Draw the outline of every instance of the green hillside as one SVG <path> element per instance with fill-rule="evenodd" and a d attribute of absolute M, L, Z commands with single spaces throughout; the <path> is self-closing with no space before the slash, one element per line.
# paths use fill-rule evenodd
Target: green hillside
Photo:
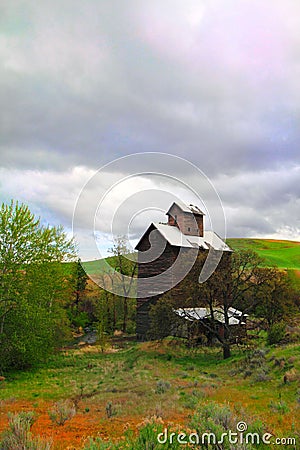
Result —
<path fill-rule="evenodd" d="M 276 266 L 285 269 L 289 269 L 300 270 L 300 242 L 278 240 L 256 239 L 240 238 L 242 239 L 235 238 L 227 239 L 228 244 L 233 250 L 250 249 L 254 251 L 264 258 L 267 266 Z"/>
<path fill-rule="evenodd" d="M 300 270 L 300 242 L 291 241 L 259 239 L 239 238 L 231 238 L 226 241 L 233 250 L 250 249 L 256 252 L 265 259 L 267 266 L 276 266 L 285 269 L 289 269 Z M 83 262 L 83 265 L 87 272 L 92 274 L 96 274 L 104 270 L 104 263 L 102 259 L 98 260 Z M 111 266 L 115 266 L 115 257 L 113 256 L 106 259 Z"/>
<path fill-rule="evenodd" d="M 300 288 L 300 242 L 279 240 L 256 239 L 244 238 L 231 238 L 226 241 L 233 250 L 250 249 L 254 251 L 264 258 L 266 266 L 276 266 L 282 269 L 288 269 L 290 277 L 297 288 Z M 83 266 L 87 273 L 93 277 L 107 271 L 107 266 L 104 265 L 104 260 L 98 260 L 83 262 Z M 109 265 L 113 267 L 115 266 L 116 262 L 115 256 L 106 258 Z"/>
<path fill-rule="evenodd" d="M 108 272 L 118 265 L 118 261 L 116 256 L 111 256 L 104 259 L 89 261 L 82 262 L 82 265 L 88 274 L 96 276 L 100 274 L 106 273 Z M 132 253 L 128 255 L 132 261 L 134 258 L 134 254 Z M 105 263 L 105 259 L 107 263 L 106 265 Z"/>
<path fill-rule="evenodd" d="M 98 259 L 100 260 L 88 261 L 82 262 L 82 265 L 88 274 L 93 275 L 97 275 L 100 273 L 106 272 L 109 269 L 105 263 L 105 259 Z M 109 261 L 114 257 L 109 257 L 108 259 L 107 257 L 108 265 L 109 263 L 112 267 L 112 262 Z"/>

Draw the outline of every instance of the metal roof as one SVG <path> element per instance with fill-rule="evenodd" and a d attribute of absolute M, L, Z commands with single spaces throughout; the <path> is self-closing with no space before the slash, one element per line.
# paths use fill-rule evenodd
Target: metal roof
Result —
<path fill-rule="evenodd" d="M 207 250 L 209 249 L 203 238 L 199 238 L 198 241 L 194 242 L 193 238 L 198 238 L 197 236 L 189 236 L 185 235 L 175 226 L 171 226 L 167 224 L 153 223 L 154 226 L 167 241 L 170 245 L 182 247 L 192 248 L 199 247 L 203 248 Z"/>
<path fill-rule="evenodd" d="M 178 315 L 190 321 L 208 319 L 210 319 L 211 315 L 210 313 L 210 309 L 205 307 L 199 308 L 180 308 L 173 311 Z M 245 322 L 240 322 L 243 316 L 242 312 L 238 310 L 233 308 L 228 308 L 229 325 L 245 324 Z M 224 312 L 221 306 L 217 308 L 214 308 L 214 318 L 221 323 L 225 323 Z"/>
<path fill-rule="evenodd" d="M 215 233 L 212 231 L 204 231 L 204 237 L 196 236 L 184 235 L 176 226 L 172 226 L 167 224 L 157 223 L 152 223 L 148 229 L 152 226 L 154 226 L 170 245 L 175 246 L 189 248 L 201 248 L 208 251 L 211 246 L 214 250 L 225 251 L 232 251 L 228 245 Z M 139 243 L 135 246 L 138 247 Z"/>
<path fill-rule="evenodd" d="M 190 205 L 186 205 L 185 203 L 178 200 L 175 201 L 177 202 L 173 202 L 173 203 L 168 210 L 166 214 L 168 214 L 173 205 L 177 205 L 183 212 L 190 213 L 194 214 L 205 215 L 200 209 L 199 207 L 191 204 Z"/>

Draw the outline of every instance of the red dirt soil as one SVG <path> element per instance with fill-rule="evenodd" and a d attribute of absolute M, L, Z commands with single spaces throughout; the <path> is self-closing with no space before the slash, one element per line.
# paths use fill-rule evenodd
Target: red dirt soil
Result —
<path fill-rule="evenodd" d="M 22 411 L 34 411 L 38 417 L 33 425 L 31 431 L 34 436 L 40 436 L 45 439 L 53 442 L 53 450 L 78 450 L 83 448 L 89 437 L 100 437 L 104 440 L 120 440 L 128 428 L 136 432 L 143 421 L 142 417 L 131 416 L 116 418 L 115 417 L 108 419 L 104 414 L 105 409 L 104 405 L 91 405 L 89 412 L 79 410 L 73 418 L 61 426 L 52 423 L 47 412 L 52 408 L 52 403 L 43 402 L 37 407 L 30 402 L 24 401 L 13 401 L 0 402 L 0 433 L 8 427 L 8 413 L 16 413 Z M 167 417 L 164 422 L 167 424 L 174 424 L 183 425 L 187 419 L 183 414 L 174 414 L 170 417 Z"/>

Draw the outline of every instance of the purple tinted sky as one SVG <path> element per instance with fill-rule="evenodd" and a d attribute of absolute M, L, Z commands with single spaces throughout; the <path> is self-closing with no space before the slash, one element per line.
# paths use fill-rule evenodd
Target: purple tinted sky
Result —
<path fill-rule="evenodd" d="M 35 1 L 0 1 L 0 100 L 2 105 L 0 127 L 0 198 L 5 201 L 15 197 L 25 202 L 46 221 L 70 228 L 74 203 L 83 185 L 98 167 L 114 158 L 137 152 L 165 152 L 186 158 L 203 170 L 216 186 L 224 204 L 230 236 L 261 236 L 299 239 L 300 200 L 299 196 L 300 160 L 300 3 L 294 0 L 186 0 L 109 0 L 81 1 L 77 0 Z M 134 231 L 139 234 L 146 225 L 141 222 Z M 124 169 L 125 174 L 143 167 Z M 136 191 L 144 184 L 136 184 Z"/>

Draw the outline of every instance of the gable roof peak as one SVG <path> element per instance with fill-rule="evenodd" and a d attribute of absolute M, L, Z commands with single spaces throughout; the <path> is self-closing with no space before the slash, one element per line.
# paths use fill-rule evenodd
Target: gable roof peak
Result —
<path fill-rule="evenodd" d="M 177 200 L 175 201 L 174 201 L 168 210 L 166 214 L 168 215 L 170 211 L 174 205 L 178 206 L 183 212 L 193 214 L 201 215 L 205 215 L 200 209 L 198 206 L 192 204 L 186 205 L 184 202 Z"/>

